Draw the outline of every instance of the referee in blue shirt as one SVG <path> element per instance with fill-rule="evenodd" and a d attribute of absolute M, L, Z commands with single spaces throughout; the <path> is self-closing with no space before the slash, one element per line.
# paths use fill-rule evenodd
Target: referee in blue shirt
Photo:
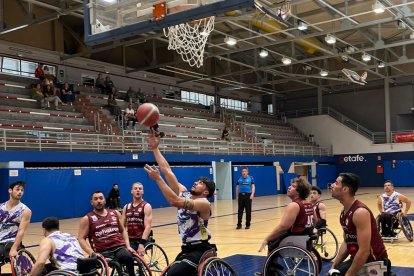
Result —
<path fill-rule="evenodd" d="M 238 220 L 236 229 L 241 229 L 242 225 L 242 218 L 244 210 L 245 208 L 246 212 L 246 225 L 245 229 L 249 229 L 251 220 L 251 211 L 252 201 L 254 197 L 255 189 L 255 185 L 254 180 L 252 176 L 248 175 L 248 171 L 247 167 L 242 167 L 242 176 L 237 180 L 236 187 L 236 201 L 238 201 Z"/>

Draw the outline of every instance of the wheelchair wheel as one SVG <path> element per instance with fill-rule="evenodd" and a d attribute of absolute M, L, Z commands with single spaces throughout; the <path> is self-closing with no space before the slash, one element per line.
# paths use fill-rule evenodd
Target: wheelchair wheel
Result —
<path fill-rule="evenodd" d="M 96 275 L 101 276 L 109 276 L 109 272 L 110 270 L 108 264 L 105 259 L 101 254 L 97 254 L 97 262 L 98 260 L 96 271 Z"/>
<path fill-rule="evenodd" d="M 75 272 L 62 270 L 57 270 L 53 271 L 47 274 L 46 276 L 75 276 L 79 275 Z"/>
<path fill-rule="evenodd" d="M 263 275 L 267 276 L 274 275 L 302 275 L 315 276 L 319 274 L 317 259 L 314 254 L 300 247 L 295 246 L 291 245 L 282 246 L 275 249 L 270 253 L 265 262 L 263 271 Z"/>
<path fill-rule="evenodd" d="M 10 265 L 11 263 L 11 271 L 13 276 L 24 276 L 29 275 L 33 267 L 33 266 L 36 261 L 34 257 L 30 252 L 25 249 L 20 249 L 18 252 L 17 256 L 11 260 Z"/>
<path fill-rule="evenodd" d="M 407 239 L 411 242 L 413 241 L 413 230 L 410 222 L 408 218 L 403 216 L 404 215 L 400 214 L 398 216 L 399 223 L 402 231 Z"/>
<path fill-rule="evenodd" d="M 152 272 L 148 265 L 143 258 L 139 257 L 139 256 L 134 254 L 134 268 L 136 272 L 136 275 L 143 276 L 151 276 L 152 274 Z"/>
<path fill-rule="evenodd" d="M 236 274 L 232 267 L 226 262 L 217 257 L 212 257 L 210 258 L 209 258 L 200 265 L 199 270 L 199 276 L 223 276 L 221 275 L 230 276 L 235 276 Z"/>
<path fill-rule="evenodd" d="M 152 243 L 148 243 L 145 247 L 145 253 L 144 259 L 146 263 L 149 267 L 153 274 L 154 275 L 160 275 L 163 270 L 169 265 L 169 261 L 167 256 L 165 252 L 160 246 L 155 243 L 150 242 Z"/>
<path fill-rule="evenodd" d="M 333 232 L 328 228 L 318 229 L 317 239 L 315 240 L 313 245 L 315 249 L 319 254 L 322 259 L 325 260 L 330 261 L 334 259 L 338 253 L 339 247 L 337 239 Z"/>

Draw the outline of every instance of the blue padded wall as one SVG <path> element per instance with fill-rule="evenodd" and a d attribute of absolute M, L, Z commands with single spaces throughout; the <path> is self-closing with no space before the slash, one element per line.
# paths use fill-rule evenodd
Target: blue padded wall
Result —
<path fill-rule="evenodd" d="M 255 183 L 255 196 L 260 196 L 273 195 L 278 194 L 276 183 L 276 170 L 274 166 L 248 166 L 249 175 L 253 176 Z M 233 198 L 235 198 L 235 194 L 236 188 L 235 188 L 237 180 L 241 175 L 241 171 L 243 166 L 232 166 L 233 192 Z M 235 167 L 237 167 L 237 171 L 234 170 Z"/>
<path fill-rule="evenodd" d="M 384 179 L 391 180 L 396 187 L 414 187 L 414 181 L 413 183 L 414 175 L 414 160 L 396 160 L 394 169 L 392 165 L 392 161 L 384 161 Z"/>

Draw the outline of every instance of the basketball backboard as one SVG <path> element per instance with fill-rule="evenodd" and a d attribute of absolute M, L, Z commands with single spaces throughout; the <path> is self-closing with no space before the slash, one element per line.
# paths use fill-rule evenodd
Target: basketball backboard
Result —
<path fill-rule="evenodd" d="M 185 22 L 204 18 L 209 16 L 216 15 L 229 11 L 235 10 L 254 5 L 254 0 L 168 0 L 162 1 L 140 0 L 84 0 L 84 14 L 85 42 L 88 44 L 99 44 L 118 39 L 126 38 L 175 25 Z M 153 13 L 154 9 L 154 5 L 161 5 L 165 2 L 165 17 L 155 19 Z M 185 9 L 181 8 L 185 6 Z"/>

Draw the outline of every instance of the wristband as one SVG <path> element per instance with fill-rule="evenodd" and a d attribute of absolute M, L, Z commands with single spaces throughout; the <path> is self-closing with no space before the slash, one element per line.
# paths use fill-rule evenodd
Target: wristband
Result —
<path fill-rule="evenodd" d="M 144 245 L 145 246 L 146 245 L 148 241 L 145 239 L 141 239 L 143 238 L 139 239 L 139 243 Z"/>

